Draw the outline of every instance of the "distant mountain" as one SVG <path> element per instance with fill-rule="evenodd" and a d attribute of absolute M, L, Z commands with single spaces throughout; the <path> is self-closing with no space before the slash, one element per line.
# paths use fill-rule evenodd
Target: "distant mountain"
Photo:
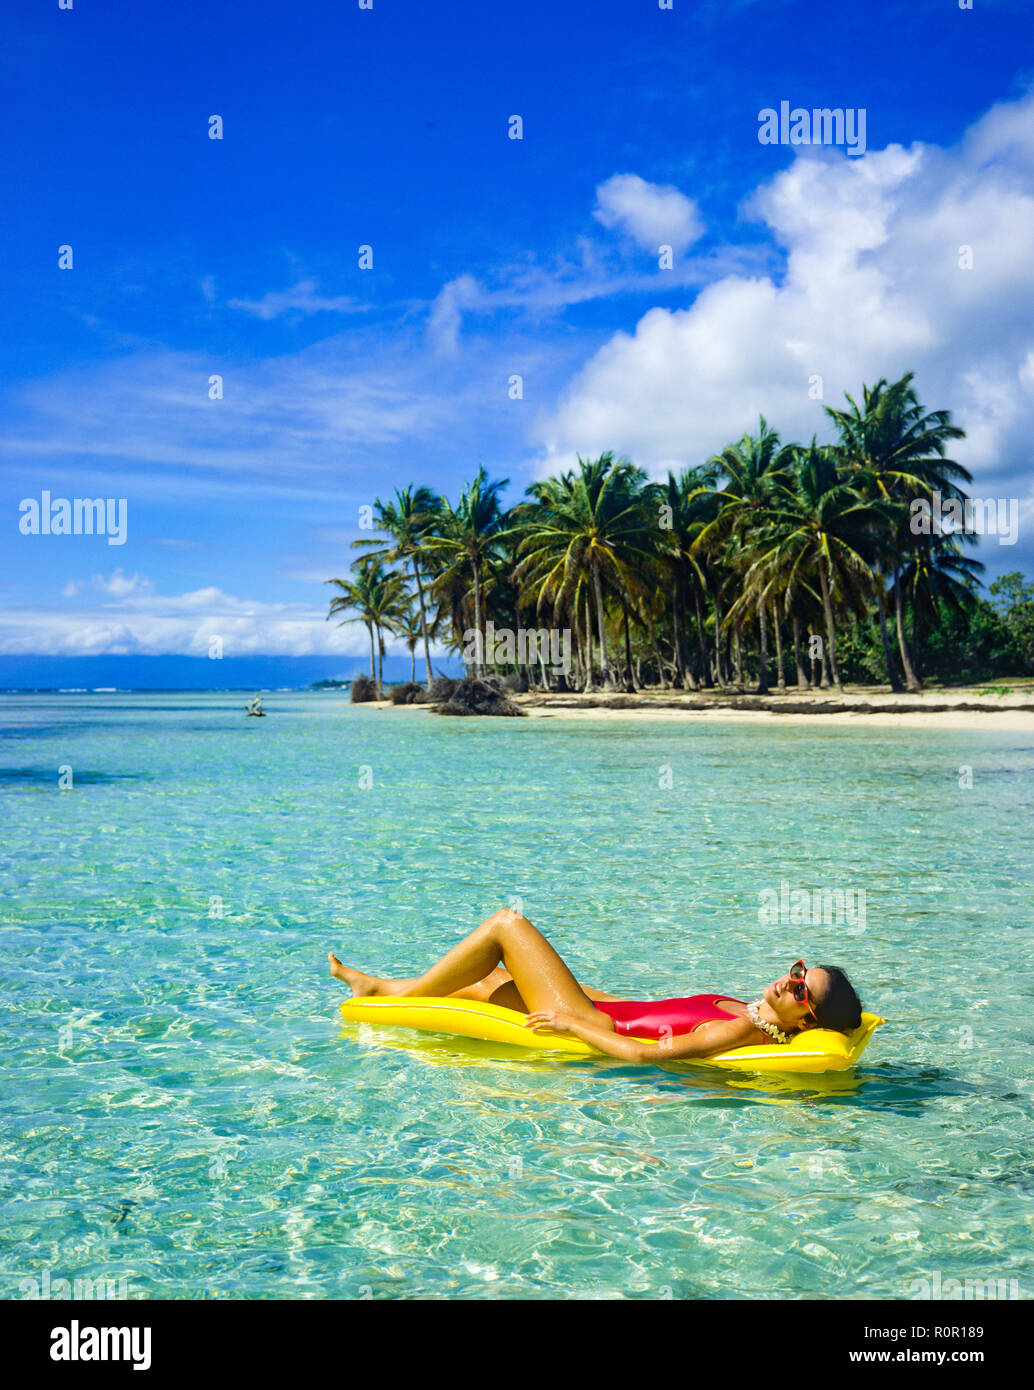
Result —
<path fill-rule="evenodd" d="M 347 682 L 368 668 L 360 658 L 325 657 L 253 657 L 229 658 L 219 661 L 175 655 L 161 656 L 126 656 L 86 657 L 0 656 L 0 690 L 33 689 L 65 690 L 97 688 L 183 690 L 233 689 L 251 692 L 261 689 L 294 688 L 306 689 L 321 681 Z M 410 663 L 408 658 L 386 657 L 384 664 L 385 682 L 397 682 L 409 679 Z M 459 664 L 435 659 L 435 668 L 461 675 Z"/>

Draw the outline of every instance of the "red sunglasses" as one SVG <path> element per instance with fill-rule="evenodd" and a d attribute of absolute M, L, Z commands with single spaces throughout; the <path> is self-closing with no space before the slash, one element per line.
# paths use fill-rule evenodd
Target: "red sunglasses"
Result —
<path fill-rule="evenodd" d="M 794 999 L 798 1002 L 805 1002 L 813 1017 L 818 1022 L 817 1016 L 811 1002 L 808 988 L 805 977 L 806 969 L 803 960 L 798 960 L 791 968 L 788 974 L 792 983 L 792 992 Z"/>

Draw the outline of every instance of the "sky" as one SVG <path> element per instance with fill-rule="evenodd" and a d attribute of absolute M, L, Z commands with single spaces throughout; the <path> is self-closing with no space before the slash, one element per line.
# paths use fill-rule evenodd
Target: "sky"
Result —
<path fill-rule="evenodd" d="M 988 577 L 1017 568 L 1034 577 L 1034 16 L 1026 0 L 884 0 L 852 6 L 792 0 L 546 0 L 377 0 L 148 4 L 76 1 L 70 11 L 21 1 L 4 6 L 0 49 L 3 168 L 0 328 L 0 685 L 280 685 L 354 674 L 368 658 L 364 627 L 327 622 L 328 579 L 348 571 L 362 506 L 414 482 L 455 497 L 482 462 L 515 502 L 532 480 L 610 448 L 657 476 L 707 458 L 766 417 L 785 440 L 832 437 L 822 407 L 911 369 L 927 409 L 948 409 L 968 433 L 953 454 L 974 473 L 973 495 L 1018 500 L 1017 543 L 981 542 Z M 760 143 L 759 112 L 788 107 L 865 112 L 864 153 L 843 146 Z M 125 498 L 125 536 L 23 534 L 25 502 L 53 498 Z M 387 674 L 409 672 L 399 646 Z"/>

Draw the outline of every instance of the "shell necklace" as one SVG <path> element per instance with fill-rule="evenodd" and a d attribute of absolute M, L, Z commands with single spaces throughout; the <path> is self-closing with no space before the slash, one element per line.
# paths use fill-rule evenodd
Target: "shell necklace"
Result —
<path fill-rule="evenodd" d="M 766 1033 L 775 1043 L 785 1044 L 790 1041 L 789 1037 L 773 1023 L 769 1023 L 760 1017 L 759 1007 L 763 1000 L 757 1000 L 747 1004 L 747 1013 L 754 1026 Z"/>

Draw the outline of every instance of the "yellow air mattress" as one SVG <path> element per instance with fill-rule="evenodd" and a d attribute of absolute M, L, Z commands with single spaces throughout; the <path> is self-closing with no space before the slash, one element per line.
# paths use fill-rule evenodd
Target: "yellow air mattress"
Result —
<path fill-rule="evenodd" d="M 573 1035 L 534 1032 L 523 1025 L 527 1015 L 492 1004 L 462 999 L 361 997 L 345 1001 L 341 1006 L 342 1018 L 381 1027 L 405 1028 L 510 1044 L 539 1053 L 563 1053 L 582 1056 L 604 1055 Z M 876 1028 L 886 1021 L 874 1014 L 863 1013 L 861 1026 L 848 1035 L 818 1028 L 806 1030 L 784 1045 L 765 1044 L 735 1048 L 706 1058 L 692 1059 L 695 1064 L 758 1072 L 809 1073 L 844 1070 L 855 1065 Z M 654 1045 L 653 1040 L 639 1039 Z"/>

